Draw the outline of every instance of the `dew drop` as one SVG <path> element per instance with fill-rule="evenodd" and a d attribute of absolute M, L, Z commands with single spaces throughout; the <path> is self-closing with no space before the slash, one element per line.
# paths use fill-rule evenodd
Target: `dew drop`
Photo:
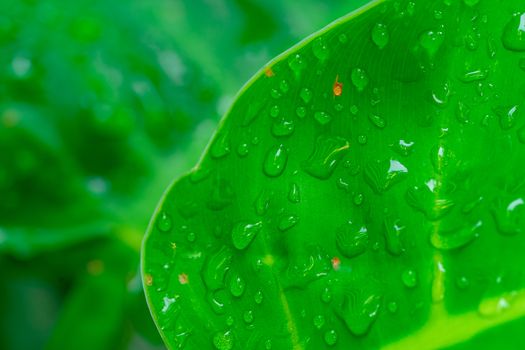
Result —
<path fill-rule="evenodd" d="M 345 34 L 343 33 L 339 35 L 338 38 L 340 42 L 344 44 L 345 43 L 348 41 L 348 36 Z"/>
<path fill-rule="evenodd" d="M 186 238 L 188 242 L 194 242 L 196 239 L 196 235 L 192 230 L 190 233 L 189 231 L 186 237 Z"/>
<path fill-rule="evenodd" d="M 225 332 L 219 332 L 214 335 L 213 340 L 213 344 L 217 350 L 229 350 L 233 349 L 234 343 L 233 336 L 230 330 Z"/>
<path fill-rule="evenodd" d="M 282 97 L 282 93 L 278 90 L 274 88 L 275 89 L 271 89 L 270 92 L 271 97 L 275 99 L 278 99 Z"/>
<path fill-rule="evenodd" d="M 354 115 L 357 115 L 358 111 L 359 113 L 359 109 L 356 105 L 352 105 L 350 108 L 350 112 Z"/>
<path fill-rule="evenodd" d="M 280 111 L 279 106 L 275 105 L 273 105 L 270 109 L 270 115 L 272 118 L 276 118 L 279 114 Z"/>
<path fill-rule="evenodd" d="M 394 301 L 392 301 L 387 304 L 387 308 L 390 313 L 396 313 L 398 309 L 398 306 L 396 302 Z"/>
<path fill-rule="evenodd" d="M 470 282 L 467 277 L 463 276 L 458 276 L 460 277 L 456 278 L 456 286 L 460 289 L 466 289 L 470 284 Z"/>
<path fill-rule="evenodd" d="M 256 304 L 261 304 L 263 301 L 263 295 L 262 290 L 261 292 L 260 290 L 256 292 L 254 296 L 254 300 Z"/>
<path fill-rule="evenodd" d="M 295 126 L 293 120 L 288 119 L 283 117 L 283 118 L 276 119 L 272 125 L 272 134 L 277 137 L 287 136 L 292 134 L 294 132 Z"/>
<path fill-rule="evenodd" d="M 241 143 L 237 148 L 237 154 L 242 157 L 246 156 L 249 152 L 249 147 L 247 143 Z"/>
<path fill-rule="evenodd" d="M 364 200 L 364 196 L 363 193 L 358 193 L 354 195 L 353 200 L 354 204 L 359 206 L 360 205 L 362 204 Z"/>
<path fill-rule="evenodd" d="M 321 300 L 325 303 L 327 303 L 331 302 L 332 298 L 332 292 L 330 288 L 329 287 L 325 287 L 322 292 L 321 296 Z"/>
<path fill-rule="evenodd" d="M 384 24 L 378 23 L 373 27 L 372 32 L 372 39 L 375 44 L 381 49 L 382 49 L 388 44 L 389 40 L 389 33 L 386 26 Z"/>
<path fill-rule="evenodd" d="M 381 129 L 385 128 L 386 124 L 385 120 L 381 117 L 377 115 L 373 114 L 370 114 L 369 117 L 370 121 L 378 128 Z"/>
<path fill-rule="evenodd" d="M 244 322 L 248 324 L 251 324 L 253 322 L 254 318 L 253 311 L 251 310 L 246 310 L 243 315 Z"/>
<path fill-rule="evenodd" d="M 417 273 L 412 269 L 407 269 L 402 272 L 402 276 L 401 276 L 403 284 L 408 288 L 412 288 L 416 287 L 418 281 L 417 280 Z"/>
<path fill-rule="evenodd" d="M 295 73 L 296 77 L 299 77 L 301 73 L 306 67 L 306 62 L 305 62 L 300 54 L 295 54 L 290 57 L 288 61 L 288 64 L 291 70 Z"/>
<path fill-rule="evenodd" d="M 228 326 L 232 326 L 234 323 L 234 318 L 232 316 L 228 316 L 226 320 L 227 327 Z"/>
<path fill-rule="evenodd" d="M 302 106 L 300 106 L 296 108 L 296 115 L 300 118 L 304 118 L 306 115 L 306 108 Z"/>
<path fill-rule="evenodd" d="M 270 148 L 266 155 L 263 167 L 264 172 L 267 176 L 272 177 L 276 177 L 282 174 L 286 166 L 288 159 L 288 154 L 286 149 L 282 143 L 281 145 Z"/>
<path fill-rule="evenodd" d="M 231 266 L 232 258 L 232 253 L 230 249 L 226 246 L 222 246 L 220 249 L 208 258 L 203 267 L 202 273 L 202 277 L 205 284 L 208 289 L 213 291 L 218 289 L 224 286 L 224 281 L 226 273 L 228 272 Z"/>
<path fill-rule="evenodd" d="M 240 250 L 242 250 L 249 246 L 249 245 L 260 231 L 262 227 L 262 222 L 260 221 L 255 223 L 251 223 L 241 222 L 236 224 L 233 229 L 231 234 L 234 247 Z"/>
<path fill-rule="evenodd" d="M 362 135 L 358 135 L 357 140 L 359 144 L 364 145 L 366 144 L 368 140 L 367 135 L 361 134 Z"/>
<path fill-rule="evenodd" d="M 304 103 L 307 104 L 311 101 L 313 95 L 310 89 L 306 88 L 302 88 L 300 92 L 300 96 Z"/>
<path fill-rule="evenodd" d="M 244 292 L 246 285 L 246 283 L 242 277 L 236 274 L 234 274 L 231 279 L 230 282 L 230 290 L 231 294 L 235 297 L 241 297 Z"/>
<path fill-rule="evenodd" d="M 325 125 L 329 123 L 330 122 L 332 118 L 330 115 L 323 111 L 318 111 L 314 113 L 314 117 L 321 125 Z"/>
<path fill-rule="evenodd" d="M 271 339 L 267 339 L 265 342 L 265 349 L 268 350 L 272 349 L 272 341 Z"/>
<path fill-rule="evenodd" d="M 279 87 L 281 91 L 281 92 L 286 93 L 289 91 L 289 85 L 287 81 L 283 79 L 284 80 L 281 80 Z"/>
<path fill-rule="evenodd" d="M 525 13 L 521 14 L 515 14 L 510 20 L 505 27 L 503 32 L 502 39 L 503 44 L 505 48 L 512 51 L 521 52 L 525 52 Z"/>
<path fill-rule="evenodd" d="M 273 195 L 272 191 L 270 191 L 267 189 L 262 189 L 258 197 L 256 199 L 254 203 L 256 213 L 261 216 L 265 214 L 266 214 L 267 211 L 269 207 L 270 199 Z"/>
<path fill-rule="evenodd" d="M 375 161 L 368 163 L 365 169 L 365 179 L 372 189 L 379 194 L 384 193 L 394 185 L 405 179 L 408 173 L 408 169 L 400 162 L 393 159 L 386 161 Z"/>
<path fill-rule="evenodd" d="M 509 236 L 518 234 L 522 232 L 525 225 L 525 200 L 522 198 L 501 198 L 496 200 L 491 211 L 496 222 L 496 225 L 499 233 L 503 235 Z"/>
<path fill-rule="evenodd" d="M 479 236 L 479 230 L 482 226 L 482 222 L 479 221 L 473 225 L 463 225 L 465 226 L 452 230 L 448 231 L 441 230 L 437 233 L 431 235 L 431 244 L 437 249 L 446 251 L 460 248 L 468 244 L 472 241 Z"/>
<path fill-rule="evenodd" d="M 433 58 L 443 43 L 444 39 L 444 33 L 440 31 L 428 31 L 421 34 L 419 41 L 421 46 L 427 53 L 430 58 Z"/>
<path fill-rule="evenodd" d="M 354 335 L 359 336 L 366 334 L 377 317 L 381 304 L 381 296 L 374 293 L 367 293 L 362 290 L 351 290 L 353 291 L 348 291 L 338 312 L 339 312 L 347 327 Z"/>
<path fill-rule="evenodd" d="M 326 331 L 324 335 L 324 340 L 327 345 L 332 346 L 336 344 L 338 339 L 337 332 L 333 329 Z"/>
<path fill-rule="evenodd" d="M 369 83 L 369 79 L 367 74 L 363 69 L 359 68 L 354 68 L 352 71 L 351 76 L 351 80 L 353 84 L 357 89 L 359 92 L 363 91 L 368 84 Z"/>
<path fill-rule="evenodd" d="M 316 39 L 312 44 L 312 48 L 313 52 L 317 59 L 323 62 L 329 57 L 330 53 L 325 41 L 321 36 L 320 38 Z"/>
<path fill-rule="evenodd" d="M 296 183 L 292 183 L 289 190 L 288 197 L 289 201 L 293 203 L 299 203 L 300 201 L 300 192 L 299 187 Z"/>
<path fill-rule="evenodd" d="M 349 147 L 349 143 L 346 139 L 339 137 L 329 137 L 322 135 L 317 140 L 313 152 L 303 165 L 303 169 L 309 174 L 319 179 L 324 180 L 328 179 L 332 175 L 340 161 L 348 151 Z"/>
<path fill-rule="evenodd" d="M 319 314 L 319 315 L 314 316 L 313 321 L 314 326 L 318 329 L 320 329 L 324 326 L 325 322 L 325 318 L 324 316 Z"/>
<path fill-rule="evenodd" d="M 387 251 L 391 254 L 396 256 L 401 254 L 403 250 L 402 238 L 405 228 L 400 222 L 400 220 L 393 220 L 389 215 L 385 215 L 384 224 L 384 232 Z"/>
<path fill-rule="evenodd" d="M 296 215 L 287 215 L 280 219 L 278 226 L 279 230 L 283 231 L 287 231 L 293 227 L 298 223 L 299 219 Z"/>
<path fill-rule="evenodd" d="M 336 243 L 337 247 L 342 254 L 348 258 L 352 258 L 364 253 L 367 249 L 369 244 L 369 236 L 367 228 L 364 226 L 354 224 L 350 222 L 340 227 L 339 227 L 336 233 Z"/>
<path fill-rule="evenodd" d="M 159 216 L 157 220 L 157 228 L 162 232 L 169 232 L 172 228 L 172 220 L 170 216 L 164 211 L 162 211 Z"/>
<path fill-rule="evenodd" d="M 224 157 L 230 153 L 230 144 L 228 136 L 226 133 L 224 133 L 219 135 L 213 144 L 211 148 L 211 153 L 212 157 L 218 159 Z"/>
<path fill-rule="evenodd" d="M 502 106 L 494 109 L 494 111 L 499 117 L 500 126 L 504 130 L 509 130 L 513 128 L 516 124 L 518 118 L 519 112 L 519 106 L 516 105 L 511 107 L 504 107 Z"/>

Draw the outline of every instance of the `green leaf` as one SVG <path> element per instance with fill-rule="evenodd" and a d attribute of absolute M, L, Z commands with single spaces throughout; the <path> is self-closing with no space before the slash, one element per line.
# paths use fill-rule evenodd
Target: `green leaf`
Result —
<path fill-rule="evenodd" d="M 143 276 L 148 303 L 166 345 L 172 349 L 308 349 L 335 348 L 433 349 L 456 345 L 466 349 L 480 348 L 475 337 L 509 324 L 497 337 L 523 339 L 512 321 L 525 317 L 525 282 L 523 275 L 525 216 L 525 116 L 522 111 L 525 93 L 525 72 L 519 66 L 525 55 L 521 25 L 525 9 L 521 1 L 451 1 L 438 2 L 420 1 L 377 1 L 341 19 L 276 58 L 253 77 L 237 97 L 199 163 L 191 173 L 177 180 L 168 190 L 150 224 L 143 251 Z"/>

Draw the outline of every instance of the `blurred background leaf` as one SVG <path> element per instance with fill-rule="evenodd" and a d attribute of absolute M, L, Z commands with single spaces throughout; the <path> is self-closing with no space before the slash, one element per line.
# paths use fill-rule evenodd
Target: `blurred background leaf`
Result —
<path fill-rule="evenodd" d="M 0 274 L 0 349 L 164 349 L 150 318 L 137 275 L 139 250 L 143 232 L 160 196 L 171 180 L 189 169 L 195 163 L 219 120 L 242 85 L 263 64 L 304 37 L 363 4 L 365 0 L 328 1 L 226 0 L 93 1 L 81 0 L 70 3 L 57 0 L 2 0 L 0 4 Z"/>

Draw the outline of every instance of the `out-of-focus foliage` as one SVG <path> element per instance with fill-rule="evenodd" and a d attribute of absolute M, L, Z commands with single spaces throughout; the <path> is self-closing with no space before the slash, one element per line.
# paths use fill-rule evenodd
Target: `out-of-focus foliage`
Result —
<path fill-rule="evenodd" d="M 0 276 L 0 349 L 148 349 L 162 346 L 150 319 L 136 274 L 141 237 L 157 200 L 171 179 L 193 165 L 219 117 L 227 108 L 235 93 L 257 68 L 301 38 L 362 4 L 365 0 L 348 0 L 331 4 L 315 0 L 295 1 L 232 0 L 198 1 L 118 1 L 2 0 L 0 4 Z"/>

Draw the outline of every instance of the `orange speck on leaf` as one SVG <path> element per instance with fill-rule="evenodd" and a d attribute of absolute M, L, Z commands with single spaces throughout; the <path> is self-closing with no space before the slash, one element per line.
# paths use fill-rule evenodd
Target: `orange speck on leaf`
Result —
<path fill-rule="evenodd" d="M 275 75 L 272 69 L 270 68 L 272 67 L 266 67 L 265 72 L 266 77 L 273 77 Z"/>
<path fill-rule="evenodd" d="M 338 271 L 340 267 L 341 262 L 339 257 L 333 257 L 331 260 L 332 266 L 335 271 Z"/>
<path fill-rule="evenodd" d="M 178 279 L 180 284 L 185 285 L 183 284 L 187 284 L 189 283 L 189 279 L 187 274 L 183 273 L 182 273 L 178 275 Z"/>
<path fill-rule="evenodd" d="M 343 85 L 342 83 L 338 81 L 338 76 L 337 74 L 333 87 L 333 92 L 334 96 L 341 96 L 343 91 Z"/>
<path fill-rule="evenodd" d="M 148 287 L 153 285 L 153 278 L 151 274 L 147 274 L 144 276 L 144 280 L 147 287 L 148 285 Z"/>

